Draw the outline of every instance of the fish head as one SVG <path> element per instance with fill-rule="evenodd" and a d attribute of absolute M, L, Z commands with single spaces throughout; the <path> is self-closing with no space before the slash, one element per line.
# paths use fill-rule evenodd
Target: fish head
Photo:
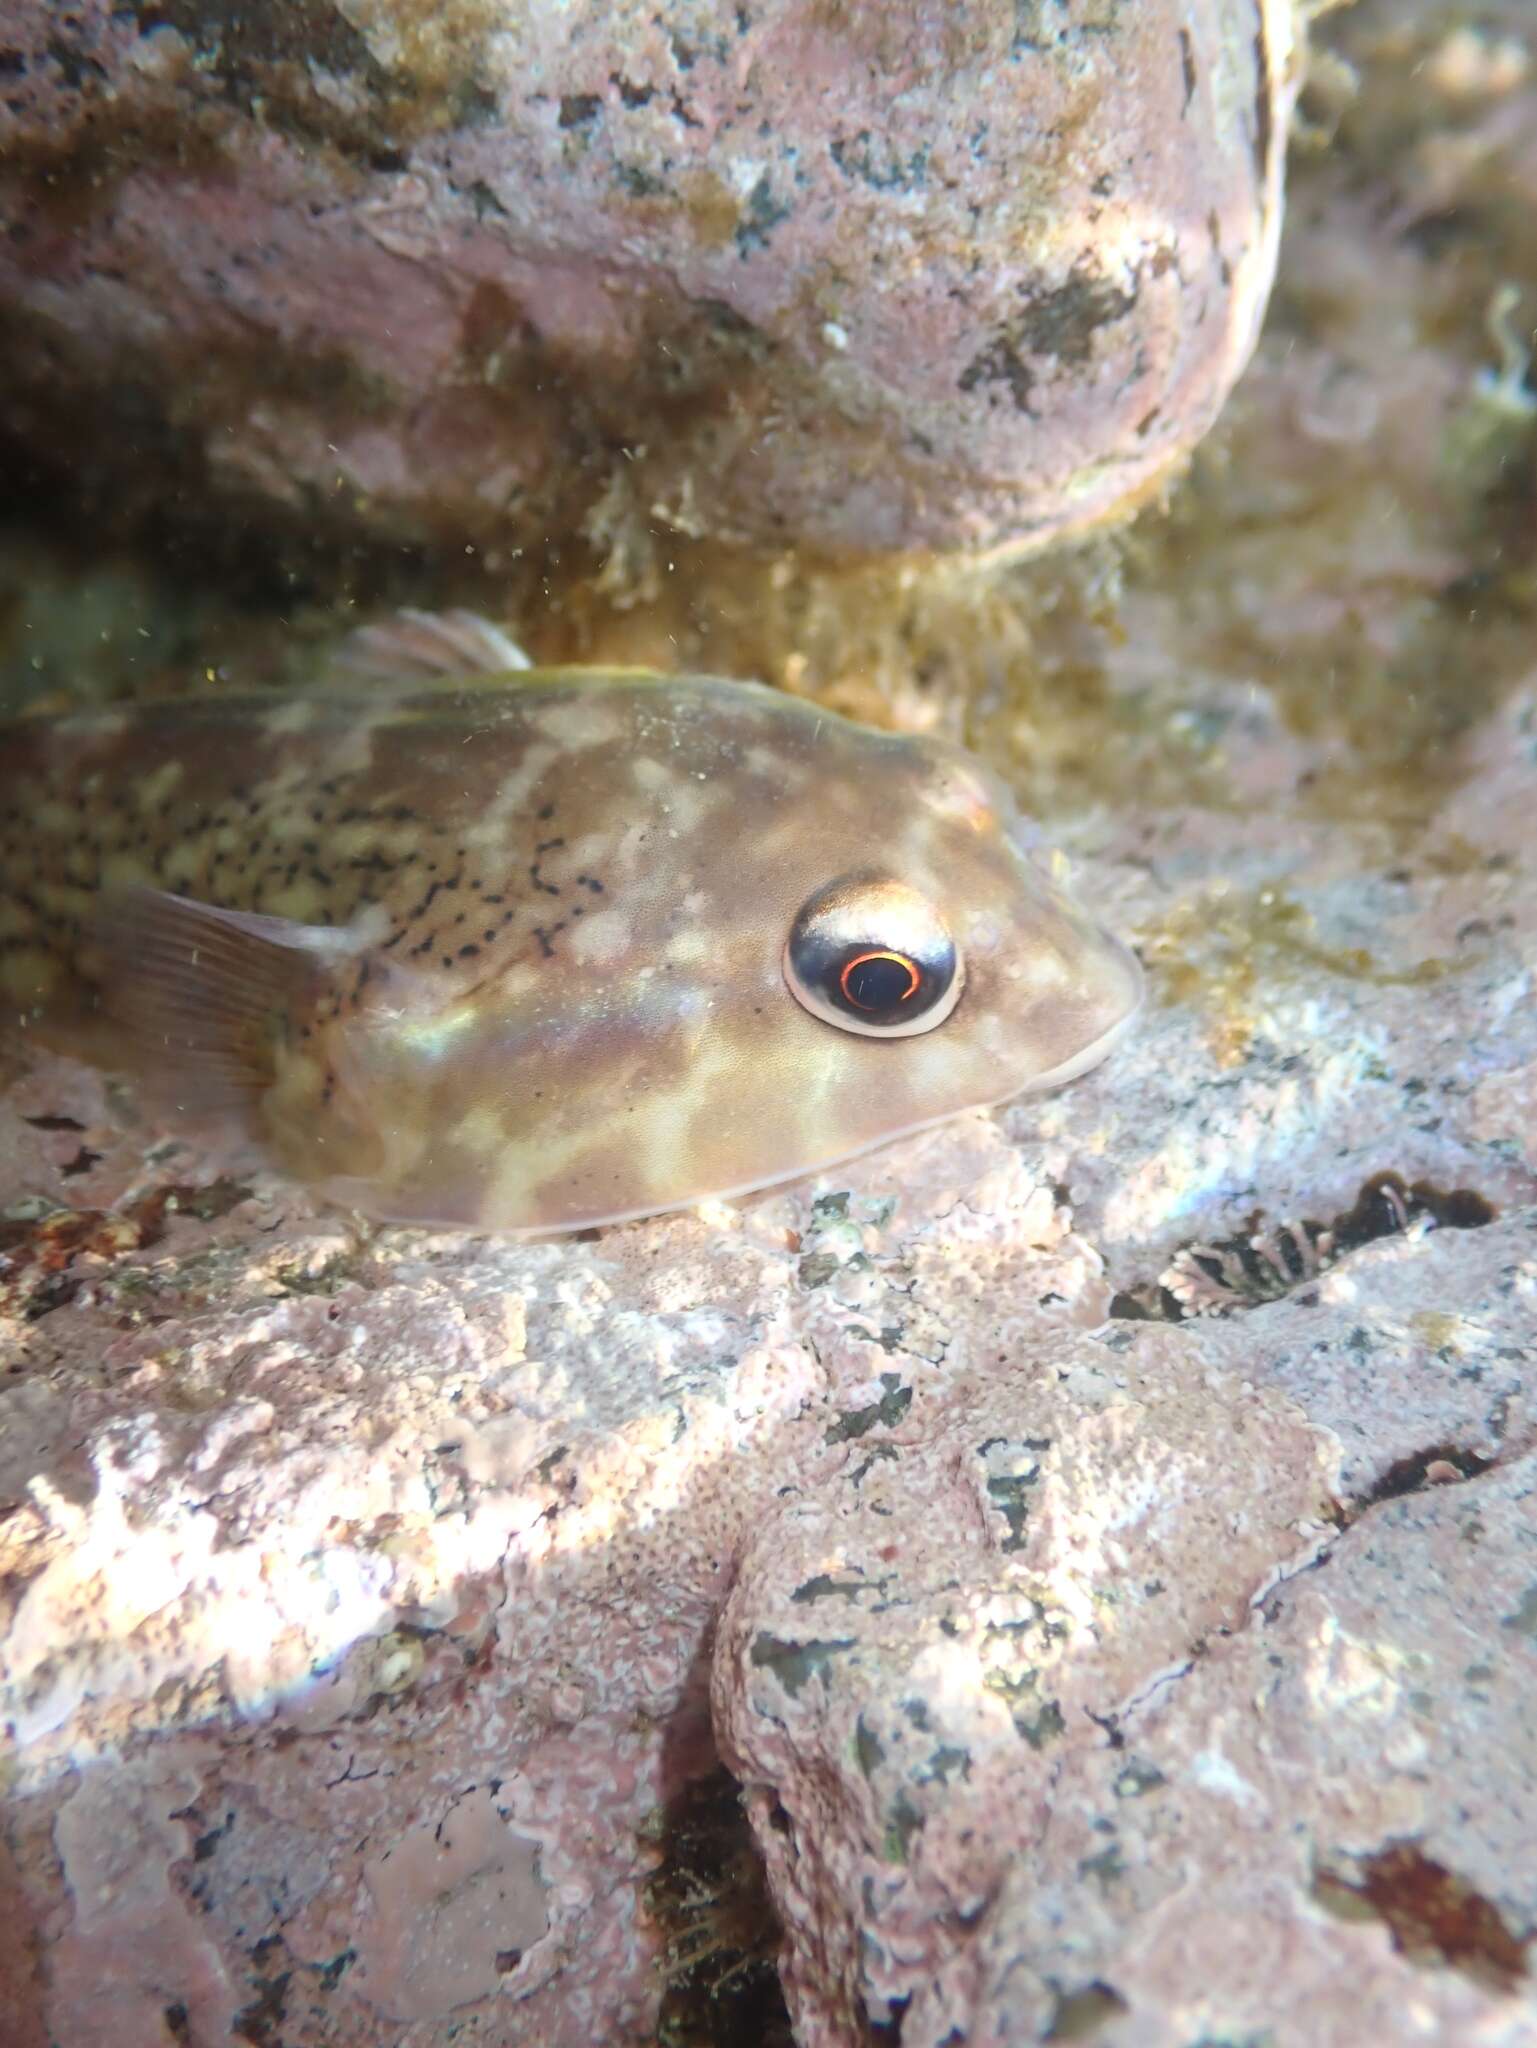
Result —
<path fill-rule="evenodd" d="M 1141 1003 L 1144 975 L 1135 954 L 1084 910 L 1030 855 L 1025 823 L 1004 783 L 971 756 L 941 742 L 904 738 L 868 745 L 840 795 L 814 806 L 784 872 L 762 948 L 776 951 L 779 973 L 775 1007 L 758 958 L 760 1047 L 742 1063 L 776 1068 L 787 1087 L 782 1127 L 824 1163 L 959 1113 L 1065 1083 L 1100 1062 L 1120 1039 Z"/>

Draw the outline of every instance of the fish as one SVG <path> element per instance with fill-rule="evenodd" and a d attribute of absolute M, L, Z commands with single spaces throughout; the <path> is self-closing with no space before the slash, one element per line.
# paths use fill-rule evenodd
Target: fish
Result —
<path fill-rule="evenodd" d="M 1071 900 L 1024 849 L 1028 829 L 1001 779 L 948 741 L 875 731 L 764 684 L 640 669 L 533 667 L 501 630 L 469 613 L 410 613 L 357 634 L 325 685 L 301 695 L 209 696 L 14 718 L 0 728 L 0 1023 L 14 1036 L 137 1078 L 151 1115 L 173 1131 L 239 1144 L 327 1199 L 379 1220 L 531 1237 L 615 1223 L 805 1178 L 935 1122 L 1068 1081 L 1100 1061 L 1125 1033 L 1143 994 L 1137 956 Z"/>

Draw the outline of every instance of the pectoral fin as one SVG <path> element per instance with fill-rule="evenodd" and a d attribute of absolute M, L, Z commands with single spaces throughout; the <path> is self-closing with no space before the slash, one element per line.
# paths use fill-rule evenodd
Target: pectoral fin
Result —
<path fill-rule="evenodd" d="M 98 907 L 94 935 L 102 1015 L 119 1035 L 123 1062 L 142 1077 L 153 1100 L 182 1123 L 235 1123 L 254 1136 L 254 1105 L 274 1079 L 276 1057 L 306 1004 L 315 1002 L 330 970 L 357 953 L 359 941 L 348 932 L 219 908 L 150 888 L 136 887 L 108 892 Z"/>

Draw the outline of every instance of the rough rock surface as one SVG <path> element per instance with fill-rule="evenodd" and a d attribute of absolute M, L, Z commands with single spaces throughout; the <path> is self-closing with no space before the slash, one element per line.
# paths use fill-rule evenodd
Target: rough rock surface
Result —
<path fill-rule="evenodd" d="M 661 1809 L 723 1754 L 742 1778 L 785 1933 L 781 1974 L 803 2044 L 1094 2041 L 1116 2048 L 1535 2042 L 1537 1595 L 1537 886 L 1536 407 L 1490 286 L 1536 276 L 1537 87 L 1522 9 L 1471 32 L 1429 6 L 1363 0 L 1348 27 L 1362 90 L 1333 154 L 1301 181 L 1271 329 L 1213 460 L 1098 621 L 1038 625 L 1049 702 L 984 677 L 964 716 L 1077 862 L 1082 889 L 1146 954 L 1154 998 L 1137 1041 L 1059 1097 L 954 1124 L 812 1188 L 570 1242 L 520 1247 L 357 1227 L 270 1180 L 218 1178 L 190 1152 L 149 1144 L 129 1100 L 62 1061 L 15 1076 L 0 1106 L 0 1671 L 9 1733 L 0 1886 L 0 2039 L 19 2048 L 395 2048 L 652 2040 L 668 1931 L 645 1901 Z"/>
<path fill-rule="evenodd" d="M 397 537 L 450 539 L 507 552 L 585 533 L 601 548 L 627 549 L 647 528 L 845 550 L 1027 546 L 1125 511 L 1155 491 L 1208 428 L 1251 349 L 1274 268 L 1286 128 L 1300 70 L 1292 0 L 1214 0 L 1120 8 L 1095 0 L 830 6 L 819 0 L 675 0 L 663 7 L 596 0 L 312 0 L 278 9 L 12 0 L 0 32 L 0 294 L 13 369 L 0 419 L 33 448 L 75 435 L 84 402 L 93 460 L 115 445 L 121 470 L 176 456 L 199 472 L 195 490 Z"/>

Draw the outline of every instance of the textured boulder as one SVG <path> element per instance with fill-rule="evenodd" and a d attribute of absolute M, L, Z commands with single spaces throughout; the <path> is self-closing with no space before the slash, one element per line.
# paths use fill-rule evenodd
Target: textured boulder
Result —
<path fill-rule="evenodd" d="M 450 539 L 505 551 L 585 534 L 624 555 L 651 529 L 844 551 L 1031 546 L 1124 513 L 1155 491 L 1207 430 L 1252 347 L 1274 268 L 1287 126 L 1300 68 L 1291 0 L 1198 0 L 1198 5 L 919 0 L 858 9 L 798 0 L 641 5 L 357 0 L 246 8 L 15 0 L 5 9 L 0 105 L 0 292 L 15 371 L 2 416 L 34 448 L 69 440 L 85 407 L 93 457 L 127 474 L 170 463 L 188 484 L 392 536 Z"/>
<path fill-rule="evenodd" d="M 1512 1400 L 1520 1446 L 1534 1443 L 1529 1335 L 1537 1284 L 1532 1211 L 1469 1249 L 1359 1254 L 1346 1276 L 1215 1340 L 1125 1324 L 1012 1359 L 886 1449 L 797 1494 L 756 1536 L 732 1593 L 715 1670 L 721 1736 L 750 1783 L 774 1891 L 792 1931 L 786 1973 L 804 2044 L 848 2043 L 857 2013 L 902 2021 L 903 2042 L 1035 2042 L 1094 2021 L 1093 2038 L 1126 2047 L 1265 2034 L 1335 2048 L 1359 2041 L 1363 2013 L 1384 2041 L 1415 2039 L 1410 2013 L 1434 2013 L 1433 2038 L 1530 2039 L 1526 1944 L 1537 1913 L 1537 1745 L 1520 1703 L 1537 1672 L 1537 1457 L 1505 1457 Z M 1315 1425 L 1326 1400 L 1298 1401 L 1292 1359 L 1350 1361 L 1356 1414 L 1374 1413 L 1395 1375 L 1380 1360 L 1405 1341 L 1394 1299 L 1408 1270 L 1413 1302 L 1450 1301 L 1458 1372 L 1487 1374 L 1502 1391 L 1446 1403 L 1438 1456 L 1424 1450 L 1384 1463 L 1392 1437 L 1368 1424 L 1374 1456 L 1354 1495 L 1339 1482 L 1339 1436 Z M 1436 1377 L 1424 1346 L 1415 1380 Z"/>

